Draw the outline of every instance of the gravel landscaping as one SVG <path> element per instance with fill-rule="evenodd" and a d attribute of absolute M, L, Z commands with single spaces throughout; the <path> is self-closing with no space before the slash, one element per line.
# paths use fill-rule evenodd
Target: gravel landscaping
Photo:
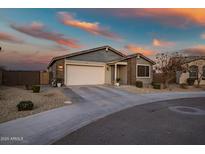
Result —
<path fill-rule="evenodd" d="M 41 112 L 59 107 L 66 105 L 64 102 L 69 100 L 69 98 L 64 95 L 59 88 L 49 88 L 51 87 L 41 88 L 41 93 L 33 93 L 32 90 L 25 90 L 24 87 L 12 87 L 0 86 L 0 123 L 4 122 L 18 118 L 23 117 Z M 31 100 L 34 104 L 34 109 L 30 111 L 18 111 L 16 105 L 21 101 L 25 101 L 27 100 Z"/>
<path fill-rule="evenodd" d="M 201 86 L 203 87 L 197 88 L 193 86 L 188 86 L 187 89 L 181 88 L 180 89 L 179 85 L 178 85 L 172 84 L 174 85 L 170 85 L 169 88 L 163 89 L 155 89 L 152 87 L 148 87 L 148 88 L 146 87 L 140 88 L 133 86 L 126 85 L 122 85 L 116 88 L 119 88 L 127 91 L 136 93 L 141 94 L 155 93 L 170 92 L 184 92 L 197 91 L 195 92 L 200 91 L 205 91 L 205 87 Z"/>

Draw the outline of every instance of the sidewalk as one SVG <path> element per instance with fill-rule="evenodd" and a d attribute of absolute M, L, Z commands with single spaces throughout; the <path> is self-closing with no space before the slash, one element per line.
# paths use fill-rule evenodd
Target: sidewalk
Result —
<path fill-rule="evenodd" d="M 0 138 L 1 136 L 0 144 L 50 144 L 70 133 L 98 119 L 106 116 L 112 113 L 137 105 L 166 100 L 182 98 L 205 97 L 205 92 L 174 92 L 170 93 L 152 94 L 147 94 L 135 95 L 133 94 L 128 97 L 118 98 L 111 98 L 108 100 L 98 100 L 95 102 L 77 103 L 67 106 L 51 110 L 33 115 L 23 118 L 21 118 L 4 123 L 0 124 Z M 18 137 L 15 139 L 9 137 Z"/>

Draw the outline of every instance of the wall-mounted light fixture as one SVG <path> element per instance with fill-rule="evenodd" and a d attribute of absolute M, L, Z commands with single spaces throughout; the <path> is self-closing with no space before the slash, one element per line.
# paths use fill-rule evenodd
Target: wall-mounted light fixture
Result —
<path fill-rule="evenodd" d="M 59 69 L 63 69 L 63 66 L 61 65 L 58 66 Z"/>

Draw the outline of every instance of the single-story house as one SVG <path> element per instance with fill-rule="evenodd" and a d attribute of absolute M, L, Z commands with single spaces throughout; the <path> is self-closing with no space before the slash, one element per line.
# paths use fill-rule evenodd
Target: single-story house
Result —
<path fill-rule="evenodd" d="M 200 86 L 201 85 L 205 85 L 205 57 L 201 56 L 188 56 L 190 57 L 185 57 L 185 59 L 183 65 L 186 65 L 187 69 L 187 71 L 183 72 L 177 72 L 176 76 L 177 82 L 178 83 L 180 84 L 187 83 L 187 79 L 191 78 L 192 79 L 196 79 L 201 78 Z M 197 84 L 196 80 L 195 83 L 196 84 Z"/>
<path fill-rule="evenodd" d="M 117 79 L 120 79 L 120 84 L 135 85 L 137 80 L 142 81 L 144 85 L 148 85 L 152 82 L 153 72 L 153 66 L 155 62 L 143 55 L 139 53 L 130 55 L 126 55 L 109 46 L 104 46 L 91 49 L 73 53 L 53 58 L 50 62 L 48 68 L 50 75 L 52 79 L 61 79 L 66 86 L 73 85 L 86 85 L 109 84 L 115 84 Z"/>

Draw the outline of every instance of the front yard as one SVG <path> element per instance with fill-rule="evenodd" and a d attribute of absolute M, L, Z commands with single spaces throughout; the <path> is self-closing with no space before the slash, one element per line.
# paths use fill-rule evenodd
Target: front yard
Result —
<path fill-rule="evenodd" d="M 152 86 L 148 87 L 139 88 L 134 86 L 122 85 L 116 88 L 119 88 L 127 91 L 132 92 L 139 94 L 143 94 L 156 93 L 171 92 L 191 92 L 192 90 L 192 92 L 196 91 L 194 92 L 201 91 L 205 91 L 205 86 L 201 86 L 200 88 L 197 88 L 193 86 L 187 86 L 187 88 L 181 88 L 179 85 L 175 84 L 171 84 L 173 85 L 169 85 L 169 88 L 163 89 L 154 89 Z"/>
<path fill-rule="evenodd" d="M 69 98 L 66 97 L 60 89 L 56 88 L 52 88 L 46 87 L 42 88 L 41 92 L 39 93 L 33 93 L 32 90 L 25 90 L 24 87 L 10 87 L 2 86 L 4 87 L 0 87 L 0 123 L 8 121 L 14 119 L 18 118 L 23 117 L 41 112 L 59 107 L 67 105 L 63 103 L 69 99 Z M 21 101 L 27 101 L 25 100 L 29 100 L 34 103 L 34 107 L 33 110 L 27 111 L 18 111 L 16 105 Z"/>
<path fill-rule="evenodd" d="M 70 101 L 68 97 L 64 95 L 60 88 L 54 88 L 42 86 L 40 93 L 33 93 L 32 90 L 27 90 L 26 91 L 24 87 L 12 87 L 0 86 L 0 123 L 4 122 L 18 118 L 23 117 L 41 112 L 60 107 L 67 105 L 63 102 L 68 101 Z M 187 88 L 182 88 L 178 85 L 174 84 L 175 85 L 170 85 L 169 88 L 163 89 L 154 89 L 154 88 L 150 86 L 149 88 L 144 87 L 142 88 L 138 88 L 134 86 L 122 85 L 118 87 L 117 85 L 117 88 L 138 94 L 171 92 L 175 92 L 204 91 L 205 87 L 203 87 L 197 88 L 192 86 L 192 87 L 188 86 Z M 21 101 L 28 101 L 28 100 L 32 101 L 34 103 L 34 107 L 33 110 L 25 111 L 18 111 L 17 107 L 15 106 Z"/>

